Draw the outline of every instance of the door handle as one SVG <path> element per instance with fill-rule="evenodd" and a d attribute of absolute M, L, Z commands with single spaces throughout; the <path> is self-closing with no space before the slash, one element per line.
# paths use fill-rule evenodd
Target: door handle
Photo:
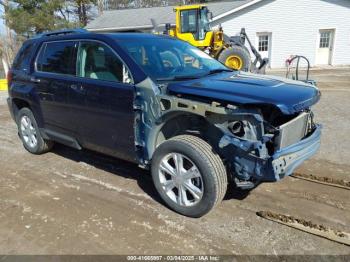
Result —
<path fill-rule="evenodd" d="M 30 80 L 31 82 L 36 83 L 40 83 L 41 81 L 41 79 L 33 77 L 31 77 Z"/>
<path fill-rule="evenodd" d="M 84 91 L 84 87 L 81 85 L 72 84 L 71 86 L 70 84 L 70 88 L 75 91 L 81 93 L 85 92 Z"/>
<path fill-rule="evenodd" d="M 78 86 L 74 84 L 73 84 L 69 87 L 72 89 L 76 91 L 78 91 Z"/>

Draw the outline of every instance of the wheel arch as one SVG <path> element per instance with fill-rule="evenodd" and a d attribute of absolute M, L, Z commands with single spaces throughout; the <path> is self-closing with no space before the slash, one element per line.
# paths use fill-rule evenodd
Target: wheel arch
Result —
<path fill-rule="evenodd" d="M 16 122 L 17 115 L 19 111 L 23 108 L 29 108 L 32 112 L 37 122 L 37 124 L 40 128 L 43 127 L 44 124 L 42 114 L 39 106 L 37 105 L 32 103 L 31 101 L 21 97 L 13 97 L 11 99 L 13 114 Z"/>
<path fill-rule="evenodd" d="M 29 102 L 28 101 L 21 98 L 12 98 L 12 104 L 14 112 L 15 116 L 16 115 L 18 111 L 25 107 L 29 108 L 30 110 L 31 108 L 31 106 Z"/>
<path fill-rule="evenodd" d="M 14 97 L 15 98 L 11 98 L 12 109 L 14 118 L 15 121 L 17 122 L 18 113 L 21 109 L 26 108 L 31 109 L 29 110 L 33 111 L 31 103 L 27 100 L 22 98 Z"/>
<path fill-rule="evenodd" d="M 172 111 L 162 116 L 161 123 L 154 128 L 152 130 L 147 140 L 146 146 L 147 148 L 147 154 L 150 161 L 157 147 L 164 142 L 174 137 L 179 135 L 190 134 L 201 138 L 207 141 L 207 132 L 213 128 L 217 129 L 203 116 L 194 113 L 179 111 Z"/>

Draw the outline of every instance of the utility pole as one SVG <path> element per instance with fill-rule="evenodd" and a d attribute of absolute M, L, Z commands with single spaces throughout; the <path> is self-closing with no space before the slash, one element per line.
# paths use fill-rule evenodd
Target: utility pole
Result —
<path fill-rule="evenodd" d="M 98 14 L 101 15 L 103 14 L 104 8 L 105 0 L 98 0 L 97 2 L 98 10 Z"/>

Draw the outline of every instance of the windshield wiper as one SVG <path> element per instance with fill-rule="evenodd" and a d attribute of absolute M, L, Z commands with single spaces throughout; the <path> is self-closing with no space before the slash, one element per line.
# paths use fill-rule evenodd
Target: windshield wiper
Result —
<path fill-rule="evenodd" d="M 208 75 L 224 72 L 233 72 L 233 70 L 224 68 L 219 68 L 221 69 L 214 69 L 209 71 L 207 75 Z"/>
<path fill-rule="evenodd" d="M 222 72 L 233 72 L 233 70 L 229 69 L 221 68 L 219 69 L 215 69 L 211 70 L 207 73 L 203 75 L 204 74 L 196 75 L 180 75 L 171 77 L 159 78 L 155 79 L 158 81 L 168 81 L 183 80 L 187 80 L 200 78 L 205 76 L 208 75 L 214 74 Z"/>
<path fill-rule="evenodd" d="M 168 81 L 181 80 L 196 79 L 202 76 L 198 75 L 185 75 L 183 76 L 179 75 L 181 76 L 177 76 L 162 78 L 158 78 L 155 80 L 160 81 Z"/>

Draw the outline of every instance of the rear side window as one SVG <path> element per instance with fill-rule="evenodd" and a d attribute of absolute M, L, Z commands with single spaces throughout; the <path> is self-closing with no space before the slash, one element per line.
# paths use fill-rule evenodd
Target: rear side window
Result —
<path fill-rule="evenodd" d="M 34 50 L 34 43 L 29 43 L 27 42 L 26 44 L 25 42 L 19 51 L 18 54 L 15 59 L 13 63 L 13 69 L 18 70 L 28 70 L 30 66 L 31 56 L 32 58 L 32 53 Z"/>
<path fill-rule="evenodd" d="M 75 52 L 76 48 L 76 41 L 63 41 L 61 42 L 50 42 L 43 45 L 39 54 L 37 62 L 37 70 L 39 71 L 53 73 L 72 75 L 76 74 L 75 70 L 76 58 Z"/>

